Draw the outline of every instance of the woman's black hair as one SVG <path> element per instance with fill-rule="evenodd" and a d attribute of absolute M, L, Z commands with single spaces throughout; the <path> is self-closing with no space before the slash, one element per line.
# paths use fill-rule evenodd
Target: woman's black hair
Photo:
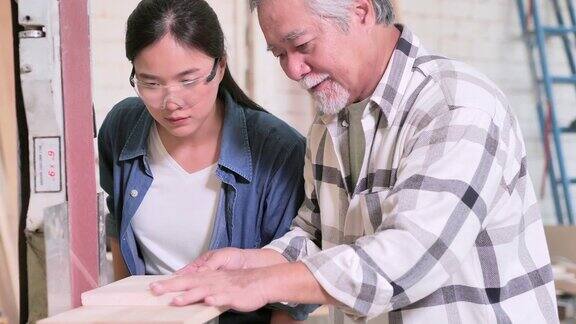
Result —
<path fill-rule="evenodd" d="M 185 46 L 199 50 L 218 61 L 226 56 L 226 51 L 224 43 L 224 35 L 216 14 L 206 1 L 202 0 L 142 0 L 130 15 L 127 23 L 125 47 L 127 58 L 132 62 L 142 50 L 158 41 L 169 33 L 177 42 Z M 226 90 L 237 103 L 245 107 L 257 110 L 265 110 L 246 95 L 233 78 L 227 66 L 220 84 L 219 95 L 223 94 L 221 90 Z"/>

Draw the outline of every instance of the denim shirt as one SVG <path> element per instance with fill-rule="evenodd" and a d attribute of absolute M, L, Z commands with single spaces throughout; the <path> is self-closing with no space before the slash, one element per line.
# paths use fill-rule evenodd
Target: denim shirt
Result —
<path fill-rule="evenodd" d="M 260 248 L 287 232 L 303 200 L 303 169 L 305 149 L 305 140 L 297 131 L 269 113 L 246 108 L 237 104 L 224 90 L 219 96 L 224 102 L 225 111 L 223 122 L 220 153 L 216 174 L 222 183 L 214 225 L 209 248 L 216 249 L 225 247 Z M 107 234 L 119 240 L 122 256 L 131 275 L 145 275 L 145 265 L 136 240 L 131 221 L 153 180 L 148 161 L 147 144 L 151 125 L 154 121 L 141 100 L 135 97 L 124 100 L 114 106 L 105 119 L 98 135 L 100 183 L 108 195 L 107 204 L 110 212 L 107 223 Z"/>

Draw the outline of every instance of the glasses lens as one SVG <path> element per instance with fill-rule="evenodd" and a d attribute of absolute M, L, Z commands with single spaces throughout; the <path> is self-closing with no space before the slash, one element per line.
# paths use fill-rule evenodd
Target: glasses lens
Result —
<path fill-rule="evenodd" d="M 146 105 L 150 107 L 157 108 L 161 107 L 163 103 L 163 99 L 164 95 L 163 95 L 166 91 L 162 88 L 152 88 L 142 85 L 140 81 L 136 81 L 134 87 L 135 91 L 139 97 L 143 100 Z"/>
<path fill-rule="evenodd" d="M 218 59 L 215 59 L 211 69 L 207 76 L 197 79 L 198 82 L 189 82 L 171 85 L 157 85 L 151 86 L 144 83 L 136 78 L 134 68 L 131 75 L 132 85 L 136 93 L 144 102 L 148 107 L 155 108 L 162 108 L 165 104 L 168 98 L 176 98 L 180 105 L 184 105 L 184 102 L 191 103 L 189 102 L 194 100 L 196 89 L 195 89 L 199 84 L 208 83 L 213 80 L 216 74 Z"/>

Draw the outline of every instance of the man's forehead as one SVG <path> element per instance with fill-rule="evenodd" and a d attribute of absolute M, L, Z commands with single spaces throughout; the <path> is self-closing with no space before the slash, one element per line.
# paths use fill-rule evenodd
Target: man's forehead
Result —
<path fill-rule="evenodd" d="M 306 5 L 300 0 L 270 0 L 263 3 L 258 9 L 258 17 L 260 25 L 265 37 L 270 44 L 280 46 L 281 44 L 289 42 L 311 33 L 318 29 L 318 23 L 315 16 L 311 15 Z"/>
<path fill-rule="evenodd" d="M 282 33 L 280 36 L 280 42 L 282 43 L 286 43 L 297 39 L 307 34 L 308 34 L 309 30 L 308 28 L 296 28 L 298 29 L 291 30 L 287 32 Z M 271 44 L 268 45 L 268 50 L 273 50 L 274 46 Z"/>
<path fill-rule="evenodd" d="M 285 34 L 282 38 L 283 43 L 284 42 L 287 42 L 293 40 L 294 40 L 308 33 L 308 29 L 306 28 L 297 28 L 299 29 L 292 30 L 286 33 Z"/>
<path fill-rule="evenodd" d="M 262 3 L 258 8 L 258 19 L 261 27 L 275 33 L 279 38 L 283 40 L 289 36 L 294 36 L 287 34 L 292 34 L 302 30 L 309 24 L 311 23 L 311 16 L 307 5 L 304 5 L 301 0 L 270 0 Z"/>

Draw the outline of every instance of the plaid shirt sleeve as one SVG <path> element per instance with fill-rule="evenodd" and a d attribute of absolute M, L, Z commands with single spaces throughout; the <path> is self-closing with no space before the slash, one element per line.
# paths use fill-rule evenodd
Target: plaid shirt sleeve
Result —
<path fill-rule="evenodd" d="M 406 148 L 399 165 L 396 184 L 393 189 L 365 194 L 365 212 L 385 214 L 384 220 L 372 235 L 363 236 L 351 244 L 343 244 L 321 251 L 315 243 L 319 240 L 320 223 L 318 205 L 315 201 L 309 159 L 306 164 L 306 201 L 291 232 L 269 245 L 291 260 L 302 260 L 325 290 L 345 306 L 340 309 L 356 319 L 369 318 L 412 304 L 439 289 L 459 267 L 460 263 L 472 249 L 500 189 L 503 165 L 509 159 L 498 127 L 489 114 L 480 109 L 455 107 L 430 120 L 428 124 L 416 129 L 411 139 L 406 141 Z"/>

